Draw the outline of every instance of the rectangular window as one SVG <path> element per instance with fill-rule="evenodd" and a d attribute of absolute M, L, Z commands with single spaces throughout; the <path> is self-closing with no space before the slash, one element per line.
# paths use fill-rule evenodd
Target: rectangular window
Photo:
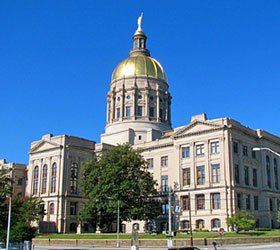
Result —
<path fill-rule="evenodd" d="M 138 106 L 137 111 L 137 116 L 142 117 L 142 115 L 143 111 L 142 113 L 143 107 L 142 106 Z"/>
<path fill-rule="evenodd" d="M 168 192 L 168 176 L 162 176 L 161 180 L 162 188 L 162 192 Z"/>
<path fill-rule="evenodd" d="M 120 118 L 120 108 L 117 108 L 117 118 Z"/>
<path fill-rule="evenodd" d="M 149 115 L 150 117 L 154 117 L 154 109 L 155 108 L 151 107 L 149 109 Z"/>
<path fill-rule="evenodd" d="M 258 186 L 257 179 L 257 169 L 254 168 L 253 171 L 253 186 L 256 187 Z"/>
<path fill-rule="evenodd" d="M 162 203 L 162 214 L 165 214 L 163 215 L 168 214 L 168 203 Z"/>
<path fill-rule="evenodd" d="M 213 164 L 212 167 L 212 183 L 220 183 L 220 164 Z"/>
<path fill-rule="evenodd" d="M 205 144 L 200 144 L 202 145 L 197 145 L 196 148 L 196 155 L 199 156 L 203 156 L 205 154 L 204 145 Z"/>
<path fill-rule="evenodd" d="M 253 160 L 254 159 L 256 159 L 256 151 L 251 150 Z"/>
<path fill-rule="evenodd" d="M 250 200 L 250 195 L 246 195 L 246 209 L 249 210 L 251 209 Z"/>
<path fill-rule="evenodd" d="M 243 145 L 242 147 L 243 151 L 243 156 L 248 156 L 248 151 L 247 146 Z"/>
<path fill-rule="evenodd" d="M 211 153 L 219 153 L 220 152 L 219 145 L 219 141 L 215 142 L 212 142 L 211 145 Z"/>
<path fill-rule="evenodd" d="M 259 205 L 257 204 L 259 203 L 258 200 L 259 202 L 258 196 L 254 196 L 254 210 L 258 210 L 259 209 Z"/>
<path fill-rule="evenodd" d="M 77 215 L 77 202 L 70 202 L 70 215 Z"/>
<path fill-rule="evenodd" d="M 273 201 L 271 197 L 269 200 L 269 203 L 270 211 L 273 211 Z"/>
<path fill-rule="evenodd" d="M 160 108 L 159 113 L 160 119 L 163 119 L 163 110 L 161 109 Z"/>
<path fill-rule="evenodd" d="M 234 153 L 238 153 L 238 143 L 237 142 L 233 142 L 233 151 Z"/>
<path fill-rule="evenodd" d="M 191 179 L 190 178 L 190 168 L 185 168 L 187 169 L 183 169 L 183 186 L 190 186 Z"/>
<path fill-rule="evenodd" d="M 190 147 L 182 147 L 182 158 L 189 158 L 190 156 Z"/>
<path fill-rule="evenodd" d="M 196 195 L 196 200 L 197 210 L 205 209 L 205 199 L 204 195 Z"/>
<path fill-rule="evenodd" d="M 211 198 L 212 204 L 212 209 L 219 209 L 221 208 L 220 199 L 220 193 L 214 193 L 212 194 L 211 195 L 212 200 Z"/>
<path fill-rule="evenodd" d="M 204 166 L 200 166 L 198 167 L 197 168 L 197 184 L 200 185 L 205 184 L 205 168 Z"/>
<path fill-rule="evenodd" d="M 236 163 L 234 168 L 235 172 L 235 180 L 238 185 L 240 183 L 239 172 L 239 165 L 237 164 Z"/>
<path fill-rule="evenodd" d="M 190 201 L 189 196 L 183 196 L 182 199 L 182 208 L 185 212 L 185 210 L 189 210 L 190 206 Z"/>
<path fill-rule="evenodd" d="M 249 185 L 249 167 L 245 166 L 244 169 L 244 175 L 245 181 L 245 185 Z"/>
<path fill-rule="evenodd" d="M 126 107 L 126 117 L 130 117 L 131 115 L 131 107 Z"/>
<path fill-rule="evenodd" d="M 168 156 L 164 156 L 162 157 L 161 158 L 161 167 L 168 167 Z"/>
<path fill-rule="evenodd" d="M 147 159 L 148 167 L 150 169 L 152 169 L 154 164 L 153 163 L 153 158 L 149 158 L 151 159 Z"/>
<path fill-rule="evenodd" d="M 241 195 L 242 194 L 238 193 L 237 194 L 236 200 L 237 199 L 236 201 L 237 209 L 241 209 Z"/>

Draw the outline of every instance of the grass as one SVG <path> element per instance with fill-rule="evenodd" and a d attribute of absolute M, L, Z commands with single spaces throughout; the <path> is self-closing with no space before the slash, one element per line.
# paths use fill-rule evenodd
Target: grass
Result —
<path fill-rule="evenodd" d="M 51 234 L 49 235 L 41 235 L 36 237 L 36 238 L 45 239 L 105 239 L 116 239 L 118 235 L 114 234 Z M 223 238 L 234 237 L 267 237 L 280 236 L 280 230 L 275 230 L 271 231 L 261 232 L 251 231 L 245 232 L 241 232 L 238 234 L 232 232 L 226 233 L 222 236 Z M 193 237 L 196 238 L 218 238 L 222 237 L 217 233 L 219 232 L 193 232 Z M 166 235 L 164 234 L 150 235 L 152 234 L 139 234 L 138 237 L 140 239 L 167 239 Z M 174 239 L 189 239 L 190 235 L 188 234 L 178 233 Z M 120 234 L 120 239 L 130 239 L 132 238 L 131 234 Z"/>

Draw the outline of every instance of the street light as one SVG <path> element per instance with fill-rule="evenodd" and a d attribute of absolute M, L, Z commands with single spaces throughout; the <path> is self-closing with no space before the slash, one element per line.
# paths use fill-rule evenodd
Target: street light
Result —
<path fill-rule="evenodd" d="M 279 157 L 280 157 L 280 153 L 277 152 L 269 148 L 265 147 L 255 147 L 251 149 L 253 150 L 251 151 L 258 151 L 265 150 L 269 151 L 273 153 Z"/>

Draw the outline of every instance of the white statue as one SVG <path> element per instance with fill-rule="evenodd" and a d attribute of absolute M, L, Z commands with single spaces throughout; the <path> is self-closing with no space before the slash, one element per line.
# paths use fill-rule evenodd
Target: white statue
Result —
<path fill-rule="evenodd" d="M 137 31 L 142 31 L 141 25 L 142 25 L 143 12 L 142 12 L 140 17 L 139 15 L 138 22 L 138 27 Z"/>

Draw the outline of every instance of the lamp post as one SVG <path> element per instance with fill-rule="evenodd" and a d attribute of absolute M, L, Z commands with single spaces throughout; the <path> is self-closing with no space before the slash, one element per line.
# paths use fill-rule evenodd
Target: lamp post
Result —
<path fill-rule="evenodd" d="M 118 206 L 117 219 L 117 247 L 119 248 L 120 247 L 119 234 L 119 223 L 120 211 L 119 200 L 116 202 L 118 202 Z"/>
<path fill-rule="evenodd" d="M 269 151 L 273 153 L 279 157 L 280 157 L 280 153 L 277 152 L 269 148 L 265 147 L 255 147 L 251 150 L 256 151 L 266 150 Z"/>

